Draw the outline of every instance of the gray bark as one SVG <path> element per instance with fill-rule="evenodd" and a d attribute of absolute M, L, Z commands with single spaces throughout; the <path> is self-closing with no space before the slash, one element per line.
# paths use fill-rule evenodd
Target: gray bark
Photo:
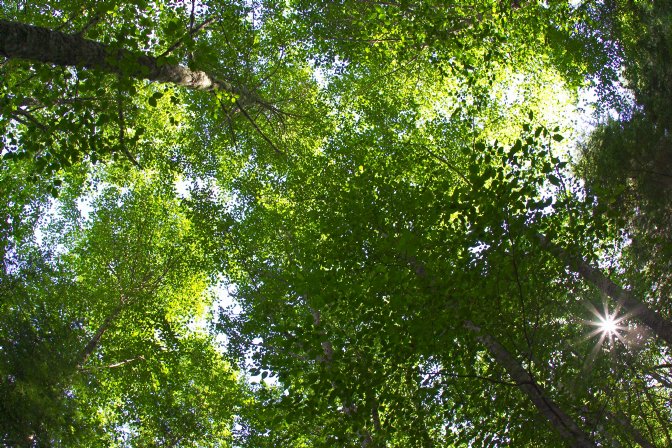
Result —
<path fill-rule="evenodd" d="M 542 247 L 561 261 L 569 268 L 575 271 L 584 279 L 593 285 L 606 295 L 621 305 L 622 309 L 649 327 L 656 336 L 672 347 L 672 323 L 638 299 L 630 292 L 620 287 L 598 270 L 587 263 L 579 257 L 575 257 L 563 249 L 551 243 L 545 235 L 537 234 L 536 238 Z"/>
<path fill-rule="evenodd" d="M 226 81 L 216 78 L 205 72 L 192 70 L 181 65 L 163 63 L 160 59 L 146 54 L 112 47 L 84 38 L 77 34 L 69 34 L 41 27 L 0 19 L 0 53 L 6 57 L 64 66 L 76 66 L 161 83 L 170 83 L 193 90 L 210 91 L 224 91 L 238 97 L 239 106 L 244 106 L 256 104 L 268 107 L 259 97 L 243 87 L 237 87 Z"/>
<path fill-rule="evenodd" d="M 466 321 L 464 326 L 476 335 L 477 340 L 483 344 L 499 365 L 503 367 L 526 396 L 530 399 L 541 414 L 548 420 L 558 433 L 570 443 L 572 447 L 581 448 L 596 447 L 587 434 L 583 432 L 573 420 L 558 407 L 553 401 L 546 397 L 545 393 L 532 377 L 508 351 L 493 337 L 482 332 L 480 327 L 470 321 Z"/>

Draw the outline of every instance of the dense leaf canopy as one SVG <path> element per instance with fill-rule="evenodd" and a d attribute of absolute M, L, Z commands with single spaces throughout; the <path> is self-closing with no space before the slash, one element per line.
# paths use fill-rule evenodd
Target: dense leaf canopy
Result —
<path fill-rule="evenodd" d="M 0 446 L 416 447 L 672 446 L 672 337 L 670 91 L 671 3 L 667 1 L 408 0 L 281 1 L 38 1 L 5 1 L 0 7 L 0 257 Z"/>

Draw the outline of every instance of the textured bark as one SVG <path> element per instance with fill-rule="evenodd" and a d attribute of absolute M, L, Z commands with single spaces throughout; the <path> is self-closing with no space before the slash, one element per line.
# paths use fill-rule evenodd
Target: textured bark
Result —
<path fill-rule="evenodd" d="M 212 91 L 225 91 L 237 97 L 241 106 L 256 104 L 268 107 L 259 97 L 243 87 L 237 87 L 228 82 L 214 77 L 203 71 L 194 71 L 185 66 L 163 63 L 157 58 L 146 54 L 115 48 L 84 38 L 79 35 L 64 33 L 41 27 L 15 22 L 0 20 L 0 53 L 6 57 L 64 66 L 77 66 L 160 83 L 170 83 L 193 90 Z"/>
<path fill-rule="evenodd" d="M 552 425 L 560 435 L 564 438 L 574 447 L 580 448 L 596 446 L 571 418 L 566 414 L 551 400 L 545 396 L 544 392 L 531 376 L 509 352 L 498 341 L 488 334 L 482 333 L 481 328 L 470 321 L 466 321 L 464 326 L 476 335 L 477 340 L 483 344 L 499 365 L 503 367 L 518 386 L 530 399 L 539 411 Z"/>
<path fill-rule="evenodd" d="M 563 249 L 553 244 L 543 235 L 537 234 L 536 238 L 542 247 L 561 261 L 568 267 L 576 272 L 584 279 L 592 284 L 602 292 L 620 304 L 623 310 L 646 325 L 661 339 L 672 347 L 672 323 L 638 299 L 630 292 L 620 287 L 598 270 L 587 263 L 579 257 L 575 257 Z"/>

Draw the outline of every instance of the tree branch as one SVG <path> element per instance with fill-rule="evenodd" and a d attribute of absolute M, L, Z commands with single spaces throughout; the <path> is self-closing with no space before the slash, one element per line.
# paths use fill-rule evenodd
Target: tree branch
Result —
<path fill-rule="evenodd" d="M 256 105 L 266 109 L 270 106 L 259 97 L 242 86 L 235 86 L 227 81 L 215 77 L 206 72 L 193 70 L 182 65 L 168 64 L 158 58 L 149 55 L 120 48 L 116 48 L 75 35 L 36 26 L 4 20 L 0 20 L 0 53 L 8 57 L 63 66 L 77 66 L 159 83 L 171 83 L 188 89 L 204 91 L 224 91 L 238 98 L 239 104 L 245 106 Z"/>
<path fill-rule="evenodd" d="M 464 327 L 476 335 L 476 339 L 481 342 L 495 359 L 498 364 L 502 366 L 544 417 L 550 422 L 557 432 L 575 447 L 584 448 L 597 446 L 590 439 L 566 413 L 555 403 L 547 397 L 544 392 L 527 370 L 522 367 L 519 363 L 498 341 L 488 334 L 482 332 L 481 328 L 470 321 L 464 321 Z"/>
<path fill-rule="evenodd" d="M 119 303 L 106 318 L 86 345 L 82 352 L 80 361 L 77 368 L 81 368 L 88 360 L 98 346 L 102 337 L 111 326 L 123 309 L 123 303 Z"/>
<path fill-rule="evenodd" d="M 614 300 L 630 315 L 636 318 L 649 327 L 656 335 L 672 347 L 672 323 L 657 312 L 650 308 L 643 302 L 635 297 L 632 293 L 622 288 L 607 277 L 599 270 L 587 263 L 579 256 L 574 256 L 562 248 L 553 244 L 546 236 L 537 233 L 534 237 L 541 247 L 553 255 L 568 267 L 576 272 L 585 280 L 592 284 L 601 292 Z"/>
<path fill-rule="evenodd" d="M 184 37 L 188 36 L 192 37 L 203 29 L 207 27 L 216 21 L 216 18 L 211 18 L 204 21 L 194 28 L 189 27 L 191 28 L 187 35 L 183 37 L 175 42 L 162 53 L 158 57 L 160 58 L 165 57 L 172 53 L 175 50 L 182 46 L 184 42 Z"/>

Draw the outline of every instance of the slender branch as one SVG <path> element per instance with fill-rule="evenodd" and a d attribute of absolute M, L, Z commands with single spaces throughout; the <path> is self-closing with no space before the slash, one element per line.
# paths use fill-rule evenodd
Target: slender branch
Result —
<path fill-rule="evenodd" d="M 204 21 L 194 28 L 190 26 L 190 30 L 186 36 L 184 36 L 175 42 L 162 53 L 157 57 L 162 58 L 167 56 L 180 47 L 184 44 L 184 37 L 188 36 L 192 37 L 205 28 L 216 22 L 216 18 L 211 18 Z"/>
<path fill-rule="evenodd" d="M 379 412 L 379 407 L 378 402 L 379 401 L 374 398 L 374 402 L 372 408 L 372 418 L 374 426 L 374 430 L 377 432 L 381 432 L 382 428 Z"/>
<path fill-rule="evenodd" d="M 661 364 L 651 367 L 654 369 L 672 369 L 672 364 L 668 363 L 663 363 L 665 364 Z"/>
<path fill-rule="evenodd" d="M 654 371 L 649 372 L 648 375 L 653 379 L 660 383 L 663 387 L 668 388 L 672 388 L 672 383 L 669 379 L 664 377 L 654 370 Z"/>
<path fill-rule="evenodd" d="M 97 14 L 93 16 L 87 21 L 87 23 L 75 34 L 79 36 L 84 36 L 89 29 L 96 25 L 101 21 L 102 17 L 98 14 Z"/>
<path fill-rule="evenodd" d="M 451 378 L 466 379 L 475 379 L 485 381 L 491 383 L 500 385 L 515 386 L 520 386 L 520 383 L 505 381 L 496 379 L 491 377 L 487 377 L 479 375 L 459 374 L 441 371 L 437 372 L 419 372 L 420 374 L 425 375 L 442 376 L 446 376 Z"/>
<path fill-rule="evenodd" d="M 274 151 L 280 155 L 287 155 L 279 149 L 277 147 L 271 140 L 259 127 L 253 118 L 249 114 L 238 100 L 236 100 L 236 104 L 245 117 L 259 134 L 271 147 Z"/>
<path fill-rule="evenodd" d="M 44 131 L 48 129 L 45 125 L 41 123 L 27 111 L 19 108 L 18 109 L 13 110 L 12 115 L 16 114 L 20 115 L 25 118 L 31 123 L 40 129 Z M 15 120 L 19 117 L 14 116 Z M 28 124 L 25 121 L 24 124 Z M 21 120 L 16 120 L 19 121 Z"/>
<path fill-rule="evenodd" d="M 191 7 L 189 23 L 189 29 L 190 31 L 193 30 L 195 19 L 195 10 L 196 0 L 192 0 L 191 3 Z"/>
<path fill-rule="evenodd" d="M 463 322 L 463 327 L 475 334 L 477 340 L 483 344 L 496 361 L 509 375 L 524 394 L 530 399 L 542 416 L 546 418 L 560 435 L 578 448 L 593 448 L 597 446 L 591 441 L 589 436 L 555 403 L 545 395 L 545 393 L 528 371 L 524 369 L 505 347 L 489 334 L 482 332 L 481 328 L 468 320 Z M 414 260 L 416 274 L 420 277 L 427 277 L 426 268 L 416 269 L 420 265 Z"/>
<path fill-rule="evenodd" d="M 23 98 L 19 106 L 30 107 L 30 112 L 49 107 L 54 105 L 58 105 L 71 104 L 79 102 L 90 101 L 94 102 L 99 100 L 99 98 L 93 97 L 85 97 L 63 98 L 56 99 L 50 104 L 46 104 L 35 98 Z"/>
<path fill-rule="evenodd" d="M 672 446 L 672 436 L 669 431 L 669 420 L 661 415 L 661 411 L 658 405 L 660 403 L 656 403 L 649 389 L 645 385 L 642 390 L 649 403 L 652 410 L 659 423 L 666 440 L 666 446 Z"/>
<path fill-rule="evenodd" d="M 120 148 L 122 152 L 129 161 L 139 169 L 142 169 L 142 166 L 137 162 L 133 156 L 126 147 L 125 136 L 125 121 L 123 111 L 123 99 L 121 94 L 121 90 L 120 86 L 117 90 L 118 122 L 119 120 L 119 142 Z"/>
<path fill-rule="evenodd" d="M 428 148 L 423 148 L 428 152 L 430 156 L 434 158 L 448 167 L 450 171 L 457 175 L 460 179 L 464 181 L 466 185 L 471 185 L 471 183 L 466 176 L 459 171 L 453 164 L 444 157 L 435 153 Z"/>
<path fill-rule="evenodd" d="M 30 121 L 19 116 L 16 116 L 16 114 L 12 113 L 11 116 L 15 121 L 26 126 L 30 125 L 31 123 Z"/>
<path fill-rule="evenodd" d="M 533 353 L 533 345 L 528 328 L 529 325 L 525 303 L 525 297 L 520 279 L 520 275 L 518 267 L 516 251 L 516 244 L 511 232 L 509 208 L 507 206 L 506 211 L 506 232 L 508 236 L 511 247 L 511 260 L 516 283 L 518 296 L 522 314 L 523 332 L 528 348 L 528 360 L 531 361 Z"/>
<path fill-rule="evenodd" d="M 117 368 L 135 361 L 142 360 L 146 360 L 146 358 L 142 355 L 136 356 L 138 357 L 128 359 L 115 363 L 104 366 L 99 366 L 87 368 L 87 370 L 100 370 L 104 369 Z"/>
<path fill-rule="evenodd" d="M 144 356 L 140 354 L 140 356 L 122 361 L 108 365 L 107 368 L 115 368 L 120 367 L 126 364 L 139 360 L 145 360 Z"/>

